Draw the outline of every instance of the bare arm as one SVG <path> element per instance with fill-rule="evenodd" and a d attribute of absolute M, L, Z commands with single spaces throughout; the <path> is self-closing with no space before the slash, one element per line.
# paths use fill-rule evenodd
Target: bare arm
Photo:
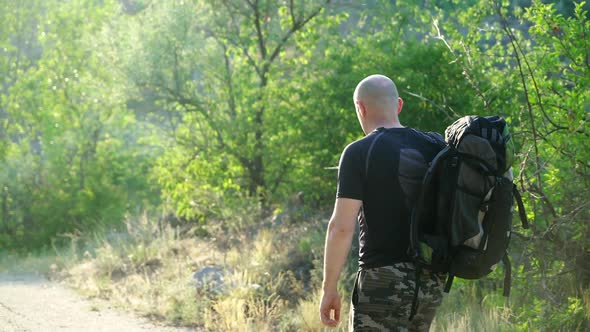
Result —
<path fill-rule="evenodd" d="M 340 317 L 340 297 L 337 291 L 337 285 L 340 273 L 345 263 L 350 250 L 358 213 L 363 201 L 353 199 L 343 198 L 337 198 L 333 213 L 328 226 L 326 237 L 324 257 L 324 278 L 322 287 L 323 293 L 322 302 L 320 306 L 320 314 L 323 324 L 330 326 L 336 326 Z M 334 317 L 330 317 L 333 311 Z"/>

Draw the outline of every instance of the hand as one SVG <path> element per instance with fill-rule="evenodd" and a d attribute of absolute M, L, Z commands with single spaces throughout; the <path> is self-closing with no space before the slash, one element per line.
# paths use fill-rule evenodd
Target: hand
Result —
<path fill-rule="evenodd" d="M 320 317 L 323 324 L 330 327 L 335 327 L 338 325 L 340 318 L 341 302 L 341 298 L 337 291 L 331 292 L 324 292 L 322 298 L 320 306 Z"/>

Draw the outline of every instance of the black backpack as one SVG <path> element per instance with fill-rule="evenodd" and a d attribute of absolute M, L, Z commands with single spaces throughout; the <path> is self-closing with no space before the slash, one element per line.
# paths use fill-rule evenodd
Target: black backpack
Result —
<path fill-rule="evenodd" d="M 528 229 L 528 223 L 520 195 L 513 182 L 511 167 L 513 158 L 514 148 L 505 119 L 493 115 L 489 117 L 467 116 L 456 121 L 445 130 L 445 138 L 447 145 L 432 161 L 424 177 L 419 197 L 412 210 L 410 230 L 410 255 L 416 264 L 416 287 L 410 320 L 414 316 L 417 306 L 417 299 L 421 269 L 425 268 L 437 273 L 448 273 L 444 291 L 449 293 L 454 277 L 469 279 L 479 279 L 489 274 L 501 260 L 505 268 L 504 295 L 509 296 L 511 273 L 507 250 L 512 229 L 513 200 L 516 200 L 523 227 Z"/>

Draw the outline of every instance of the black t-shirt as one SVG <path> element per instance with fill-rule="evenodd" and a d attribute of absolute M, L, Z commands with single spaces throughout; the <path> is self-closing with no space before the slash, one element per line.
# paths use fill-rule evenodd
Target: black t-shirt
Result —
<path fill-rule="evenodd" d="M 339 164 L 337 197 L 363 200 L 362 210 L 359 216 L 360 227 L 359 238 L 359 265 L 366 268 L 377 267 L 410 260 L 407 252 L 409 244 L 409 223 L 411 207 L 417 197 L 421 182 L 429 163 L 444 146 L 444 142 L 439 134 L 426 133 L 408 127 L 404 128 L 379 128 L 363 138 L 350 144 L 344 149 Z M 370 159 L 366 159 L 370 149 Z"/>

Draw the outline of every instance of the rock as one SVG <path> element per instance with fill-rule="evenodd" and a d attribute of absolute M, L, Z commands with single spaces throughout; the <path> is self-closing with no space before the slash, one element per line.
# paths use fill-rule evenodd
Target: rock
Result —
<path fill-rule="evenodd" d="M 214 265 L 209 265 L 211 266 L 206 266 L 197 271 L 193 273 L 191 279 L 190 284 L 195 287 L 206 290 L 215 294 L 222 293 L 225 287 L 224 277 L 226 273 L 225 269 L 223 267 Z"/>

